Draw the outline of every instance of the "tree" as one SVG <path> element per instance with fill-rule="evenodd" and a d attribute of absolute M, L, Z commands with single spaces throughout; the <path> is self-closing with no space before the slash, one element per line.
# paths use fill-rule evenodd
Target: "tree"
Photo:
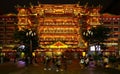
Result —
<path fill-rule="evenodd" d="M 26 31 L 22 30 L 19 31 L 17 28 L 14 33 L 14 36 L 13 36 L 15 40 L 15 42 L 16 42 L 20 43 L 18 42 L 22 43 L 21 42 L 25 43 L 26 39 Z"/>
<path fill-rule="evenodd" d="M 92 32 L 93 32 L 93 36 L 95 43 L 99 43 L 103 42 L 110 37 L 110 31 L 111 33 L 110 28 L 109 28 L 102 26 L 97 26 L 99 27 L 95 27 L 91 28 Z"/>
<path fill-rule="evenodd" d="M 110 32 L 111 32 L 110 28 L 108 28 L 104 26 L 100 25 L 100 26 L 90 28 L 89 30 L 86 29 L 82 31 L 83 33 L 83 38 L 87 43 L 88 41 L 88 44 L 96 45 L 100 45 L 102 48 L 106 48 L 106 47 L 103 43 L 104 41 L 110 37 Z"/>
<path fill-rule="evenodd" d="M 20 30 L 16 29 L 14 33 L 14 38 L 16 42 L 17 40 L 17 43 L 22 44 L 24 44 L 26 47 L 26 51 L 24 52 L 29 52 L 30 46 L 30 40 L 32 40 L 32 49 L 33 51 L 36 50 L 39 45 L 38 42 L 37 30 L 31 30 L 33 31 L 37 34 L 33 37 L 30 37 L 26 36 L 26 34 L 29 30 L 28 29 Z"/>

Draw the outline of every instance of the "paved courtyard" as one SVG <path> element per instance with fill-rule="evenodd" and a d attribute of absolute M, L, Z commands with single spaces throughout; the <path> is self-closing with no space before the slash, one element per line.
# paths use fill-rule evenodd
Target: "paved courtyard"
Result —
<path fill-rule="evenodd" d="M 95 69 L 90 68 L 86 69 L 81 69 L 80 70 L 79 65 L 74 65 L 76 64 L 68 66 L 68 69 L 66 70 L 56 72 L 56 70 L 44 70 L 44 69 L 43 65 L 39 64 L 29 65 L 31 66 L 20 68 L 17 66 L 15 65 L 17 64 L 11 63 L 3 63 L 5 64 L 0 64 L 0 74 L 57 74 L 55 73 L 60 74 L 119 74 L 120 72 L 119 70 L 113 69 L 98 68 L 93 68 Z"/>

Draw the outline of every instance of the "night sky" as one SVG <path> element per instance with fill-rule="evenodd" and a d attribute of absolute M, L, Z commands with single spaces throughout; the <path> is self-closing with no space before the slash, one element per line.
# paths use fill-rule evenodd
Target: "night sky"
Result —
<path fill-rule="evenodd" d="M 17 5 L 25 6 L 23 5 L 28 6 L 30 5 L 30 3 L 34 5 L 37 5 L 38 3 L 45 4 L 71 4 L 78 3 L 78 1 L 80 1 L 80 5 L 86 5 L 84 4 L 88 3 L 88 6 L 95 6 L 99 5 L 99 4 L 103 6 L 103 10 L 102 8 L 101 13 L 109 13 L 119 15 L 120 13 L 120 0 L 0 0 L 0 14 L 14 13 L 18 13 L 17 12 L 15 8 L 16 4 Z"/>

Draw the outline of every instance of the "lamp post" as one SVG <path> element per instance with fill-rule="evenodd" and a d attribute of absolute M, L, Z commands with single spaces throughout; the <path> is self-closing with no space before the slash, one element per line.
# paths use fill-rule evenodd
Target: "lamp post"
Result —
<path fill-rule="evenodd" d="M 30 50 L 29 51 L 30 63 L 31 65 L 32 63 L 32 55 L 33 43 L 33 39 L 36 35 L 36 33 L 34 31 L 30 30 L 26 33 L 26 35 L 30 42 L 29 43 Z"/>

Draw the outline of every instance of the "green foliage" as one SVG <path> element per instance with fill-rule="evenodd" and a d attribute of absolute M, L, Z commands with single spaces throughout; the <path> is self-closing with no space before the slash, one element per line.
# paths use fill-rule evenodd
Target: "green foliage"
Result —
<path fill-rule="evenodd" d="M 17 28 L 16 31 L 14 33 L 14 38 L 16 41 L 20 41 L 17 43 L 21 43 L 25 45 L 26 47 L 27 52 L 30 48 L 30 40 L 32 40 L 32 49 L 35 50 L 39 45 L 38 40 L 39 40 L 37 35 L 37 31 L 36 30 L 32 30 L 36 33 L 36 35 L 32 37 L 33 36 L 26 36 L 27 32 L 31 31 L 27 29 L 26 29 L 19 31 Z"/>
<path fill-rule="evenodd" d="M 111 28 L 107 28 L 103 26 L 96 26 L 98 27 L 93 27 L 90 29 L 88 30 L 93 34 L 84 34 L 83 35 L 83 39 L 90 44 L 96 45 L 100 45 L 101 47 L 101 49 L 107 49 L 107 46 L 102 43 L 106 42 L 104 41 L 110 37 L 111 30 L 109 29 Z M 85 33 L 89 32 L 87 30 L 83 30 L 83 33 L 85 32 Z"/>
<path fill-rule="evenodd" d="M 88 42 L 91 43 L 99 43 L 104 42 L 108 37 L 109 39 L 110 33 L 110 29 L 103 26 L 97 26 L 99 27 L 94 27 L 89 30 L 90 32 L 91 30 L 92 34 L 84 35 L 83 34 L 83 39 Z M 87 33 L 87 30 L 83 30 L 83 32 Z"/>
<path fill-rule="evenodd" d="M 110 33 L 110 28 L 107 28 L 103 26 L 99 26 L 97 27 L 93 28 L 95 27 L 91 28 L 91 30 L 93 33 L 93 37 L 95 42 L 99 42 L 97 43 L 104 42 L 108 37 L 109 39 Z"/>
<path fill-rule="evenodd" d="M 14 33 L 14 38 L 16 41 L 23 42 L 24 43 L 26 39 L 26 32 L 22 30 L 20 32 L 17 28 Z"/>

